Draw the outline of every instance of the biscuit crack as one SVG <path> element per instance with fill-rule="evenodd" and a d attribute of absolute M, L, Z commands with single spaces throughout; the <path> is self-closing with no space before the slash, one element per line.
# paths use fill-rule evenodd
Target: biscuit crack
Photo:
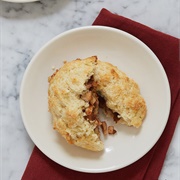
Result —
<path fill-rule="evenodd" d="M 86 88 L 86 91 L 82 94 L 80 98 L 86 102 L 89 103 L 88 107 L 84 108 L 83 110 L 85 119 L 91 123 L 95 124 L 96 126 L 94 130 L 94 131 L 100 138 L 100 132 L 99 128 L 100 126 L 104 135 L 111 134 L 115 134 L 116 132 L 116 131 L 113 126 L 110 126 L 108 127 L 105 121 L 100 121 L 99 116 L 98 118 L 99 108 L 105 109 L 104 110 L 106 115 L 111 115 L 116 123 L 119 121 L 120 117 L 121 116 L 117 113 L 115 113 L 110 109 L 106 106 L 106 103 L 104 98 L 98 94 L 97 89 L 97 83 L 94 79 L 93 74 L 85 84 Z"/>

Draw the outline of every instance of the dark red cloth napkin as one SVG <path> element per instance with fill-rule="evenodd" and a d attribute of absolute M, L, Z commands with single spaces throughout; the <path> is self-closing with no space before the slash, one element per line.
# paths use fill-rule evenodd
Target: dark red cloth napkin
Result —
<path fill-rule="evenodd" d="M 77 172 L 66 168 L 59 165 L 54 162 L 47 157 L 36 147 L 34 149 L 22 178 L 24 180 L 37 180 L 41 179 L 46 180 L 64 180 L 75 179 L 80 180 L 97 179 L 110 180 L 108 179 L 119 180 L 157 180 L 161 171 L 166 154 L 173 135 L 180 112 L 180 98 L 179 94 L 180 86 L 180 74 L 179 51 L 179 39 L 163 33 L 159 32 L 141 24 L 133 21 L 124 17 L 114 14 L 103 8 L 93 24 L 94 25 L 100 25 L 113 27 L 127 32 L 133 35 L 138 38 L 146 44 L 154 52 L 161 62 L 166 72 L 170 85 L 172 102 L 171 100 L 171 109 L 169 118 L 165 129 L 162 135 L 158 141 L 152 149 L 145 155 L 140 159 L 134 163 L 122 169 L 111 172 L 105 173 L 94 174 Z"/>

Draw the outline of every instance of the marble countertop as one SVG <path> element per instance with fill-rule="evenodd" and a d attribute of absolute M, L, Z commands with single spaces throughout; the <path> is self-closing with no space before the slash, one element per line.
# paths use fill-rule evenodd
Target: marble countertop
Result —
<path fill-rule="evenodd" d="M 0 179 L 5 180 L 16 180 L 20 179 L 24 171 L 34 146 L 25 129 L 23 124 L 19 106 L 19 94 L 22 77 L 28 64 L 35 53 L 48 41 L 60 33 L 73 28 L 89 25 L 91 25 L 103 7 L 113 12 L 132 19 L 160 31 L 179 38 L 180 36 L 180 2 L 177 0 L 157 0 L 159 1 L 151 0 L 144 1 L 138 0 L 133 0 L 129 1 L 125 0 L 118 1 L 106 0 L 43 0 L 39 2 L 21 4 L 11 3 L 0 1 L 1 12 L 0 17 L 1 34 L 0 38 L 1 46 L 0 56 L 1 60 L 0 68 L 1 76 L 1 125 L 0 143 L 1 147 L 1 174 Z M 180 175 L 179 171 L 180 167 L 180 157 L 179 138 L 180 122 L 178 122 L 174 136 L 170 145 L 164 165 L 159 178 L 161 180 L 176 180 L 180 179 Z"/>

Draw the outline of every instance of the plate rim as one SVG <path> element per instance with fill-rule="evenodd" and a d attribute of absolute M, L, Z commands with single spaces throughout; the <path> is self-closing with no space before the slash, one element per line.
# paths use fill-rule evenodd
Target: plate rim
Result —
<path fill-rule="evenodd" d="M 86 26 L 74 28 L 63 32 L 46 42 L 35 54 L 31 59 L 25 70 L 22 81 L 21 80 L 20 95 L 20 109 L 23 123 L 28 134 L 33 142 L 43 154 L 44 154 L 49 158 L 58 164 L 69 169 L 74 170 L 79 172 L 94 173 L 100 173 L 111 172 L 125 167 L 132 164 L 147 154 L 153 147 L 159 139 L 161 136 L 167 124 L 169 117 L 170 110 L 171 104 L 171 94 L 170 87 L 167 75 L 160 61 L 153 51 L 143 42 L 139 39 L 131 34 L 122 30 L 117 29 L 112 27 L 102 26 L 92 25 L 94 26 Z M 168 103 L 168 108 L 166 122 L 165 120 L 164 126 L 162 126 L 158 136 L 153 142 L 146 150 L 143 154 L 137 157 L 132 161 L 134 162 L 129 163 L 122 167 L 117 167 L 117 166 L 109 168 L 99 169 L 97 171 L 93 171 L 88 169 L 82 169 L 74 167 L 70 167 L 66 165 L 60 164 L 57 160 L 50 157 L 39 146 L 34 137 L 30 132 L 25 120 L 25 116 L 23 113 L 23 104 L 22 100 L 23 92 L 23 88 L 25 84 L 25 80 L 27 75 L 28 75 L 29 70 L 35 61 L 39 54 L 41 54 L 43 50 L 55 41 L 64 36 L 70 34 L 74 32 L 83 30 L 87 30 L 88 29 L 93 29 L 108 30 L 117 32 L 127 36 L 144 46 L 153 57 L 153 59 L 158 65 L 166 80 L 165 82 L 167 87 L 168 95 L 167 99 Z"/>

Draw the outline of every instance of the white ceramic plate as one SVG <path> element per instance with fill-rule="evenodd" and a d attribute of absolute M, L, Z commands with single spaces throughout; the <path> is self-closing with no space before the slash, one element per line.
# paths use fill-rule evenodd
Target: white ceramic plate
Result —
<path fill-rule="evenodd" d="M 74 29 L 59 35 L 49 42 L 36 54 L 27 67 L 22 83 L 20 97 L 20 105 L 24 124 L 29 135 L 39 149 L 52 160 L 66 167 L 77 171 L 94 173 L 111 171 L 122 168 L 134 162 L 146 154 L 158 140 L 164 129 L 168 118 L 170 106 L 170 91 L 168 81 L 164 70 L 158 59 L 148 47 L 139 40 L 131 35 L 122 31 L 111 28 L 98 26 L 91 26 Z M 109 62 L 117 66 L 129 76 L 135 80 L 140 85 L 141 93 L 146 101 L 148 110 L 147 115 L 141 128 L 137 129 L 132 127 L 127 127 L 124 125 L 114 125 L 118 131 L 116 135 L 103 138 L 105 146 L 105 150 L 101 152 L 92 152 L 69 144 L 52 128 L 51 117 L 48 111 L 47 90 L 48 92 L 48 78 L 53 72 L 52 67 L 58 68 L 63 65 L 64 60 L 69 61 L 78 58 L 85 58 L 93 55 L 97 55 L 99 59 Z"/>
<path fill-rule="evenodd" d="M 32 2 L 39 1 L 37 0 L 1 0 L 3 1 L 17 3 L 23 3 Z"/>

